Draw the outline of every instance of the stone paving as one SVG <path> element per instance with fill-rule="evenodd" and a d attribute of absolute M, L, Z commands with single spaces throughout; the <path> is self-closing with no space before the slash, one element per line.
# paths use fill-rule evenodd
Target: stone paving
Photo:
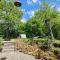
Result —
<path fill-rule="evenodd" d="M 28 55 L 14 50 L 14 47 L 13 42 L 9 41 L 5 41 L 4 44 L 4 46 L 2 52 L 0 54 L 0 60 L 38 60 L 33 57 L 35 56 Z M 4 59 L 1 59 L 2 58 Z"/>
<path fill-rule="evenodd" d="M 0 59 L 1 60 L 1 58 L 7 57 L 6 58 L 5 60 L 38 60 L 34 58 L 34 56 L 29 55 L 16 51 L 14 52 L 7 52 L 3 53 L 5 52 L 0 53 Z"/>

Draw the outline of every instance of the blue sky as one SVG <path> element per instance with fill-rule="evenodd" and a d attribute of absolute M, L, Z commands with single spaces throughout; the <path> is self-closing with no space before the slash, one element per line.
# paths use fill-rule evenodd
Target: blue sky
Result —
<path fill-rule="evenodd" d="M 29 19 L 27 18 L 29 18 L 33 16 L 34 16 L 34 12 L 39 9 L 39 8 L 41 4 L 42 0 L 18 0 L 23 4 L 21 5 L 23 6 L 19 7 L 23 12 L 22 21 L 25 21 Z M 58 11 L 60 11 L 60 0 L 46 0 L 52 7 L 56 6 Z"/>

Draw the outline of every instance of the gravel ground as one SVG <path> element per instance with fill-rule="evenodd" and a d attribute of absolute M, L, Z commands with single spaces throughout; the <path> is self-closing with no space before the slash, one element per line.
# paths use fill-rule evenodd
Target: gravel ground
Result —
<path fill-rule="evenodd" d="M 35 56 L 28 55 L 20 52 L 14 51 L 16 52 L 12 51 L 14 52 L 4 52 L 0 53 L 0 59 L 1 60 L 1 58 L 6 57 L 6 59 L 4 60 L 38 60 L 33 57 Z"/>

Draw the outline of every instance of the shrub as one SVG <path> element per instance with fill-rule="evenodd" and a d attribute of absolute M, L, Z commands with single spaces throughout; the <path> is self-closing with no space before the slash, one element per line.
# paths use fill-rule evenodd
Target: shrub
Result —
<path fill-rule="evenodd" d="M 52 44 L 55 46 L 53 47 L 58 47 L 58 44 L 56 43 Z"/>
<path fill-rule="evenodd" d="M 38 43 L 39 41 L 39 43 L 43 43 L 47 41 L 46 37 L 45 39 L 41 38 L 38 38 L 33 40 Z"/>
<path fill-rule="evenodd" d="M 50 48 L 48 42 L 48 40 L 44 40 L 46 41 L 42 43 L 41 48 L 41 49 L 46 50 Z"/>
<path fill-rule="evenodd" d="M 60 49 L 58 48 L 54 48 L 54 54 L 58 56 L 60 56 Z"/>
<path fill-rule="evenodd" d="M 55 60 L 57 59 L 53 57 L 49 57 L 48 60 Z"/>
<path fill-rule="evenodd" d="M 59 47 L 60 49 L 60 41 L 59 40 L 55 40 L 54 44 L 53 42 L 54 47 Z"/>
<path fill-rule="evenodd" d="M 43 43 L 45 44 L 42 44 L 41 49 L 46 50 L 49 48 L 47 43 Z"/>

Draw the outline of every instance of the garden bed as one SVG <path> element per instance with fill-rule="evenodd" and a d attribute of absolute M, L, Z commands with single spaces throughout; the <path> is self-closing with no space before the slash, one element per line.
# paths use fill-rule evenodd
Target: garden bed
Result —
<path fill-rule="evenodd" d="M 40 49 L 39 49 L 37 44 L 31 45 L 22 41 L 23 40 L 18 39 L 14 42 L 17 42 L 15 43 L 16 49 L 17 50 L 20 52 L 22 52 L 26 54 L 32 55 L 39 59 L 43 59 L 52 60 L 57 60 L 56 57 L 53 52 L 46 50 L 48 51 L 44 51 Z"/>

